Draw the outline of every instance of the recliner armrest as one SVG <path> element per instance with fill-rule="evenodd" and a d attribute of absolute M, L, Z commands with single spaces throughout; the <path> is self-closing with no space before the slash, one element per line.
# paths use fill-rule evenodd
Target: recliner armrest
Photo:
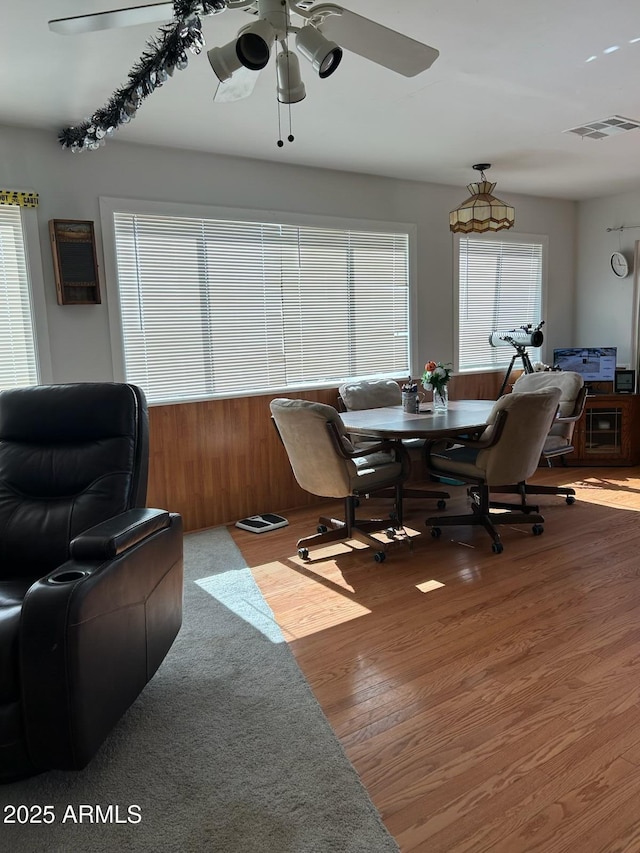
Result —
<path fill-rule="evenodd" d="M 90 528 L 74 538 L 70 544 L 70 555 L 73 560 L 97 560 L 112 559 L 156 532 L 170 526 L 170 513 L 164 510 L 145 508 L 135 508 L 113 517 Z"/>
<path fill-rule="evenodd" d="M 27 592 L 22 605 L 17 654 L 27 733 L 27 747 L 32 763 L 37 768 L 79 769 L 83 767 L 162 662 L 180 627 L 182 619 L 183 555 L 182 518 L 177 514 L 155 509 L 140 508 L 128 511 L 75 537 L 83 554 L 91 554 L 92 559 L 71 559 L 34 583 Z M 128 546 L 114 558 L 102 559 L 106 550 Z"/>

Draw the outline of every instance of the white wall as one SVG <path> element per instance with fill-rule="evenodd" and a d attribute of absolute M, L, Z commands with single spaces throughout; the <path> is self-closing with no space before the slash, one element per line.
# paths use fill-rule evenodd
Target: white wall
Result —
<path fill-rule="evenodd" d="M 640 227 L 618 232 L 607 232 L 607 228 L 640 225 L 640 191 L 627 193 L 585 201 L 578 203 L 578 249 L 575 340 L 576 346 L 618 346 L 618 364 L 627 364 L 631 362 L 634 298 L 634 275 L 619 280 L 613 273 L 609 264 L 612 252 L 622 250 L 632 266 L 635 241 L 640 239 Z"/>
<path fill-rule="evenodd" d="M 113 379 L 107 302 L 114 297 L 113 282 L 105 281 L 99 215 L 99 196 L 108 196 L 320 214 L 386 221 L 413 222 L 417 227 L 417 258 L 419 331 L 417 372 L 428 358 L 447 361 L 453 358 L 453 271 L 452 238 L 448 226 L 448 213 L 467 196 L 466 188 L 402 181 L 349 173 L 312 169 L 126 143 L 126 127 L 101 150 L 74 155 L 58 146 L 55 132 L 0 127 L 0 184 L 1 188 L 33 190 L 41 194 L 38 215 L 44 275 L 53 382 Z M 517 232 L 549 235 L 549 288 L 545 329 L 548 358 L 553 347 L 573 342 L 576 217 L 575 202 L 519 196 L 500 192 L 499 184 L 495 192 L 515 206 Z M 96 224 L 103 302 L 100 306 L 57 306 L 48 234 L 48 219 L 92 219 Z"/>

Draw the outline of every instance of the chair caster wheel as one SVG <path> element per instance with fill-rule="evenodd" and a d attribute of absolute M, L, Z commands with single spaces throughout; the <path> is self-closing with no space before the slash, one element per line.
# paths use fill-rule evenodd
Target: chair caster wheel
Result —
<path fill-rule="evenodd" d="M 575 503 L 575 496 L 570 495 L 566 497 L 566 503 L 569 505 L 571 505 Z"/>
<path fill-rule="evenodd" d="M 381 563 L 385 561 L 386 557 L 386 553 L 383 551 L 379 551 L 374 554 L 374 559 L 377 563 Z"/>
<path fill-rule="evenodd" d="M 446 501 L 443 499 L 439 499 L 437 502 L 437 508 L 443 511 L 446 507 Z"/>
<path fill-rule="evenodd" d="M 328 530 L 327 526 L 323 525 L 318 525 L 316 529 L 318 534 L 322 534 L 327 532 Z"/>
<path fill-rule="evenodd" d="M 503 544 L 500 542 L 494 542 L 492 545 L 492 551 L 497 554 L 499 554 L 503 552 Z"/>
<path fill-rule="evenodd" d="M 392 527 L 388 528 L 387 528 L 385 532 L 386 536 L 390 539 L 395 539 L 396 535 L 396 529 Z"/>
<path fill-rule="evenodd" d="M 309 557 L 309 552 L 307 548 L 302 548 L 298 549 L 298 557 L 303 560 L 307 560 Z"/>
<path fill-rule="evenodd" d="M 432 527 L 431 530 L 431 536 L 436 539 L 440 537 L 442 532 L 440 528 L 438 527 Z"/>
<path fill-rule="evenodd" d="M 538 524 L 534 524 L 536 525 L 533 525 L 532 530 L 533 535 L 537 536 L 542 534 L 544 529 L 542 525 Z"/>

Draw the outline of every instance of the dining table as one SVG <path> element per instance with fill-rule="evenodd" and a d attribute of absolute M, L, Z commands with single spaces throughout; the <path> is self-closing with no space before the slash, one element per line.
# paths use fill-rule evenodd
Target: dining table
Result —
<path fill-rule="evenodd" d="M 446 411 L 434 411 L 432 403 L 421 403 L 418 412 L 405 412 L 402 405 L 341 412 L 341 417 L 347 431 L 352 434 L 387 439 L 408 439 L 413 438 L 434 439 L 472 433 L 483 429 L 495 403 L 493 400 L 450 400 Z"/>

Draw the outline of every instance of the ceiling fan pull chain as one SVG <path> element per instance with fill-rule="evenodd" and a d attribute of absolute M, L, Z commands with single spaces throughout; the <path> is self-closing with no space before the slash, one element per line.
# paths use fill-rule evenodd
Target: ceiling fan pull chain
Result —
<path fill-rule="evenodd" d="M 292 133 L 292 126 L 291 105 L 292 101 L 290 99 L 287 101 L 288 105 L 289 131 L 288 139 L 289 143 L 294 141 L 294 137 Z M 288 64 L 289 66 L 289 56 L 290 56 L 288 47 L 289 27 L 289 21 L 287 25 L 286 40 L 285 44 L 287 52 Z M 304 98 L 305 94 L 304 91 L 302 95 Z M 304 87 L 302 84 L 302 89 L 304 90 Z M 290 81 L 290 73 L 289 76 L 289 83 Z"/>
<path fill-rule="evenodd" d="M 285 145 L 282 139 L 281 124 L 280 108 L 280 104 L 281 103 L 277 102 L 278 120 L 278 136 L 277 145 L 280 149 Z"/>
<path fill-rule="evenodd" d="M 284 146 L 284 142 L 282 138 L 281 119 L 281 106 L 279 101 L 277 102 L 278 116 L 278 138 L 277 145 L 280 149 Z M 295 138 L 292 132 L 291 107 L 289 103 L 288 107 L 289 117 L 289 133 L 287 139 L 289 142 L 293 142 Z"/>
<path fill-rule="evenodd" d="M 282 138 L 281 113 L 281 105 L 283 102 L 280 96 L 280 90 L 281 82 L 279 79 L 279 72 L 276 73 L 276 99 L 278 111 L 278 138 L 277 145 L 280 149 L 284 146 L 284 142 Z M 290 54 L 288 50 L 288 46 L 286 41 L 287 33 L 284 40 L 281 42 L 282 52 L 277 59 L 284 59 L 285 63 L 286 77 L 286 86 L 288 92 L 290 89 L 290 82 L 291 78 L 290 69 Z M 285 101 L 288 107 L 289 134 L 287 138 L 289 142 L 294 142 L 294 137 L 292 130 L 291 99 Z"/>
<path fill-rule="evenodd" d="M 291 105 L 289 102 L 288 106 L 289 128 L 288 142 L 293 142 L 295 137 L 294 136 L 292 132 L 292 120 L 291 109 Z"/>

